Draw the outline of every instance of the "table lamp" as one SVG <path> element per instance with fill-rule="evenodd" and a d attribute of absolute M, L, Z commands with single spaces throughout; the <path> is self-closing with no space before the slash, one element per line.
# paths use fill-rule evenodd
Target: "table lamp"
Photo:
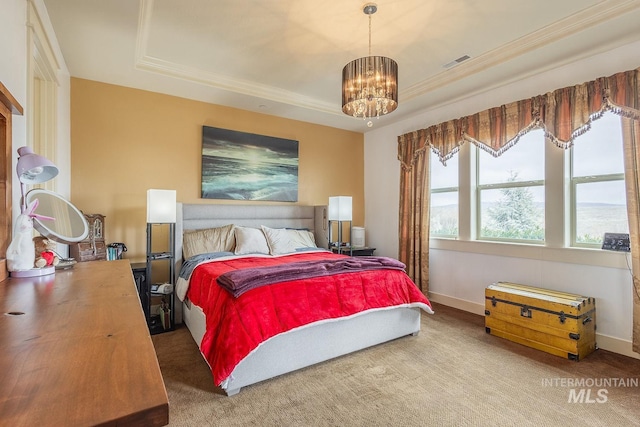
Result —
<path fill-rule="evenodd" d="M 147 223 L 176 223 L 176 190 L 149 189 L 147 192 Z"/>
<path fill-rule="evenodd" d="M 337 245 L 339 253 L 341 251 L 343 222 L 352 222 L 352 196 L 333 196 L 329 198 L 328 218 L 329 224 L 329 250 L 333 244 L 331 236 L 332 232 L 332 222 L 337 220 L 338 226 L 338 240 Z"/>

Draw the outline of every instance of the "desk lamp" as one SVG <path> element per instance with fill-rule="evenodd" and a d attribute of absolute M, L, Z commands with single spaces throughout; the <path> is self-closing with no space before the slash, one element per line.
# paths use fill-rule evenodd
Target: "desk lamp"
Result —
<path fill-rule="evenodd" d="M 12 277 L 31 277 L 51 274 L 55 272 L 55 266 L 48 266 L 41 268 L 34 268 L 35 256 L 35 246 L 32 239 L 33 218 L 52 220 L 54 219 L 33 213 L 37 205 L 37 198 L 33 204 L 32 211 L 27 213 L 27 204 L 25 194 L 25 184 L 39 184 L 48 181 L 58 175 L 59 170 L 51 161 L 34 153 L 29 147 L 23 146 L 17 150 L 19 155 L 16 170 L 20 184 L 21 194 L 21 216 L 27 216 L 23 220 L 17 221 L 10 246 L 7 251 L 8 269 Z"/>
<path fill-rule="evenodd" d="M 36 154 L 28 147 L 24 146 L 17 149 L 19 156 L 16 169 L 20 183 L 21 195 L 21 213 L 25 212 L 26 207 L 25 188 L 25 184 L 38 184 L 46 182 L 57 176 L 59 172 L 58 168 L 50 161 L 44 157 Z"/>

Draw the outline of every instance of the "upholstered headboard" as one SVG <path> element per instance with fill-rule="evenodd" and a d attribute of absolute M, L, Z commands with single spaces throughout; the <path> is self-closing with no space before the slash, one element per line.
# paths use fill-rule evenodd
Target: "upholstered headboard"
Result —
<path fill-rule="evenodd" d="M 326 206 L 272 205 L 239 205 L 217 204 L 186 204 L 178 203 L 177 210 L 176 237 L 175 235 L 176 249 L 177 273 L 182 260 L 182 235 L 185 230 L 190 230 L 217 227 L 232 224 L 241 226 L 258 227 L 262 225 L 273 228 L 304 228 L 314 232 L 317 247 L 328 248 L 328 239 Z"/>
<path fill-rule="evenodd" d="M 177 218 L 175 232 L 175 268 L 176 280 L 182 264 L 183 231 L 224 226 L 230 224 L 241 226 L 258 227 L 262 225 L 273 228 L 304 228 L 314 232 L 317 247 L 328 248 L 327 206 L 271 205 L 239 205 L 217 204 L 187 204 L 177 203 Z M 177 323 L 182 323 L 182 305 L 177 303 L 175 317 Z"/>

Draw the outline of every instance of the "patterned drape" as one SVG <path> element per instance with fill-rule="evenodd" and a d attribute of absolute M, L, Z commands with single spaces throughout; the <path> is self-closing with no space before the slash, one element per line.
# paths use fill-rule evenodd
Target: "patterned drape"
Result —
<path fill-rule="evenodd" d="M 430 154 L 426 136 L 413 135 L 409 137 L 400 136 L 400 140 L 398 157 L 401 162 L 400 191 L 399 252 L 399 259 L 407 265 L 407 272 L 426 296 L 428 289 L 428 258 L 429 244 L 428 239 L 416 238 L 416 236 L 429 236 L 429 224 L 430 176 L 429 172 Z"/>
<path fill-rule="evenodd" d="M 633 297 L 633 351 L 640 354 L 640 282 L 638 274 L 640 271 L 640 173 L 639 169 L 640 165 L 640 121 L 624 119 L 623 124 L 624 155 L 625 171 L 625 181 L 627 197 L 627 204 L 631 245 Z"/>
<path fill-rule="evenodd" d="M 637 130 L 640 119 L 640 68 L 595 80 L 486 110 L 475 114 L 428 127 L 398 137 L 398 157 L 401 162 L 399 257 L 401 261 L 408 265 L 408 271 L 424 292 L 428 292 L 428 258 L 430 193 L 429 188 L 429 165 L 427 151 L 432 150 L 443 163 L 457 152 L 464 142 L 470 142 L 497 157 L 517 143 L 520 137 L 533 129 L 540 128 L 544 129 L 546 137 L 561 148 L 569 148 L 573 143 L 575 138 L 590 129 L 591 121 L 599 119 L 607 110 L 632 120 L 625 142 L 626 162 L 627 200 L 632 248 L 634 287 L 634 322 L 633 341 L 634 351 L 640 352 L 640 293 L 636 277 L 640 277 L 640 230 L 637 225 L 640 199 L 637 163 L 630 160 L 640 158 L 640 134 Z"/>

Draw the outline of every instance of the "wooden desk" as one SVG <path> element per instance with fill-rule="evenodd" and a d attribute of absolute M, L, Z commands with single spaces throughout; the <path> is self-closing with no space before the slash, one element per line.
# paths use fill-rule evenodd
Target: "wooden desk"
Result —
<path fill-rule="evenodd" d="M 0 425 L 51 426 L 126 425 L 160 426 L 168 424 L 168 399 L 153 345 L 141 307 L 128 260 L 113 261 L 94 261 L 76 264 L 73 269 L 38 278 L 22 279 L 10 278 L 0 283 Z"/>

